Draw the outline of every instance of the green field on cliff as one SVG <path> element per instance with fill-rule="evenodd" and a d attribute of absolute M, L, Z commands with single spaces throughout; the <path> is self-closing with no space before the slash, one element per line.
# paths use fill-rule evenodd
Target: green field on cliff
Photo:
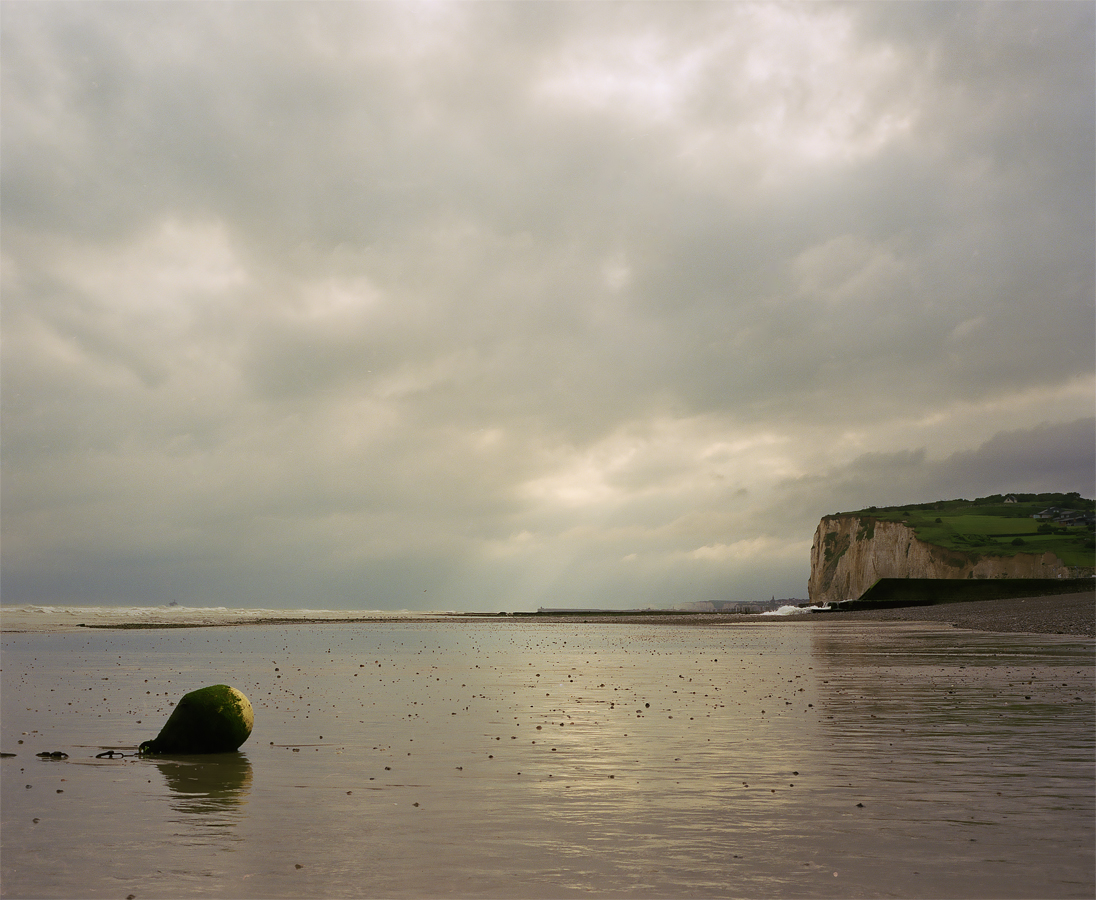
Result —
<path fill-rule="evenodd" d="M 1011 556 L 1022 553 L 1054 552 L 1067 566 L 1096 566 L 1096 539 L 1091 525 L 1065 526 L 1032 518 L 1050 507 L 1081 512 L 1092 512 L 1096 503 L 1074 494 L 1032 494 L 996 495 L 971 501 L 961 499 L 893 507 L 874 507 L 843 514 L 902 522 L 913 528 L 918 538 L 925 542 L 972 555 Z M 1015 496 L 1016 502 L 1005 503 L 1006 496 Z"/>

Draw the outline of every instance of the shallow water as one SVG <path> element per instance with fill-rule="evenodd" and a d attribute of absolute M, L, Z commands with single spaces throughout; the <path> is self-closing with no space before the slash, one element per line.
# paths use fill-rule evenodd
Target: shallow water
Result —
<path fill-rule="evenodd" d="M 2 749 L 19 755 L 2 760 L 2 889 L 4 897 L 423 897 L 427 896 L 562 897 L 580 895 L 779 897 L 1092 897 L 1094 892 L 1094 644 L 1055 637 L 988 634 L 932 626 L 812 621 L 719 627 L 554 624 L 506 619 L 19 634 L 3 635 Z M 93 758 L 104 748 L 129 749 L 155 735 L 182 693 L 218 681 L 241 688 L 256 707 L 256 731 L 238 754 L 170 760 Z M 35 752 L 68 752 L 66 760 L 41 760 Z"/>

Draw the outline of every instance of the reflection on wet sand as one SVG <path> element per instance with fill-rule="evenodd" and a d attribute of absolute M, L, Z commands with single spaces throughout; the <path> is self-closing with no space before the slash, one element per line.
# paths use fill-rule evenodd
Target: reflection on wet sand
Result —
<path fill-rule="evenodd" d="M 4 730 L 26 742 L 1 766 L 5 896 L 421 897 L 722 896 L 1092 897 L 1094 878 L 1093 643 L 1062 638 L 970 633 L 933 625 L 820 621 L 783 626 L 746 623 L 727 628 L 479 622 L 419 623 L 4 637 Z M 254 697 L 257 734 L 244 754 L 105 760 L 79 766 L 80 741 L 139 740 L 180 689 L 207 682 L 211 667 Z M 23 754 L 67 750 L 71 759 L 46 761 Z"/>
<path fill-rule="evenodd" d="M 934 625 L 898 625 L 866 634 L 851 623 L 843 627 L 816 629 L 812 646 L 818 681 L 822 752 L 833 784 L 854 786 L 862 797 L 864 821 L 876 824 L 859 835 L 857 851 L 863 858 L 888 860 L 887 883 L 901 896 L 927 891 L 943 896 L 1075 896 L 1091 888 L 1093 868 L 1092 724 L 1092 644 L 1046 636 L 954 632 Z"/>
<path fill-rule="evenodd" d="M 242 817 L 242 807 L 246 805 L 252 782 L 252 766 L 247 756 L 239 751 L 233 753 L 184 756 L 156 761 L 155 765 L 163 775 L 170 791 L 169 801 L 173 809 L 181 813 L 203 817 L 199 825 L 213 827 L 234 826 Z"/>

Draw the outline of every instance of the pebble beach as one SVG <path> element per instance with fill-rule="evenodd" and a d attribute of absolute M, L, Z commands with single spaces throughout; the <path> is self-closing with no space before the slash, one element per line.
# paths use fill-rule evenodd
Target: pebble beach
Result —
<path fill-rule="evenodd" d="M 1055 634 L 1096 638 L 1096 591 L 1075 594 L 954 603 L 928 607 L 909 607 L 841 612 L 826 614 L 836 621 L 926 622 L 943 623 L 961 628 L 1001 633 Z"/>
<path fill-rule="evenodd" d="M 748 622 L 775 625 L 793 625 L 824 619 L 831 622 L 919 622 L 948 624 L 960 628 L 998 633 L 1052 634 L 1096 638 L 1096 591 L 1072 594 L 964 602 L 928 606 L 816 613 L 788 616 L 743 615 L 735 614 L 627 615 L 598 616 L 593 614 L 538 616 L 537 620 L 576 623 L 605 623 L 661 625 L 729 625 Z"/>

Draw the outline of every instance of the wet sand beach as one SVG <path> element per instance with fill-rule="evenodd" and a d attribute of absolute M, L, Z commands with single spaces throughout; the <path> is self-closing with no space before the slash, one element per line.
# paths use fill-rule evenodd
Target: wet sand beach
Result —
<path fill-rule="evenodd" d="M 1096 889 L 1094 645 L 1087 637 L 966 630 L 937 622 L 873 621 L 851 615 L 704 617 L 720 626 L 686 628 L 658 616 L 616 624 L 517 617 L 144 629 L 91 629 L 3 634 L 3 708 L 2 815 L 3 897 L 578 897 L 1091 897 Z M 255 731 L 239 753 L 209 757 L 96 759 L 106 749 L 126 752 L 157 733 L 181 694 L 216 681 L 239 687 L 255 707 Z"/>

